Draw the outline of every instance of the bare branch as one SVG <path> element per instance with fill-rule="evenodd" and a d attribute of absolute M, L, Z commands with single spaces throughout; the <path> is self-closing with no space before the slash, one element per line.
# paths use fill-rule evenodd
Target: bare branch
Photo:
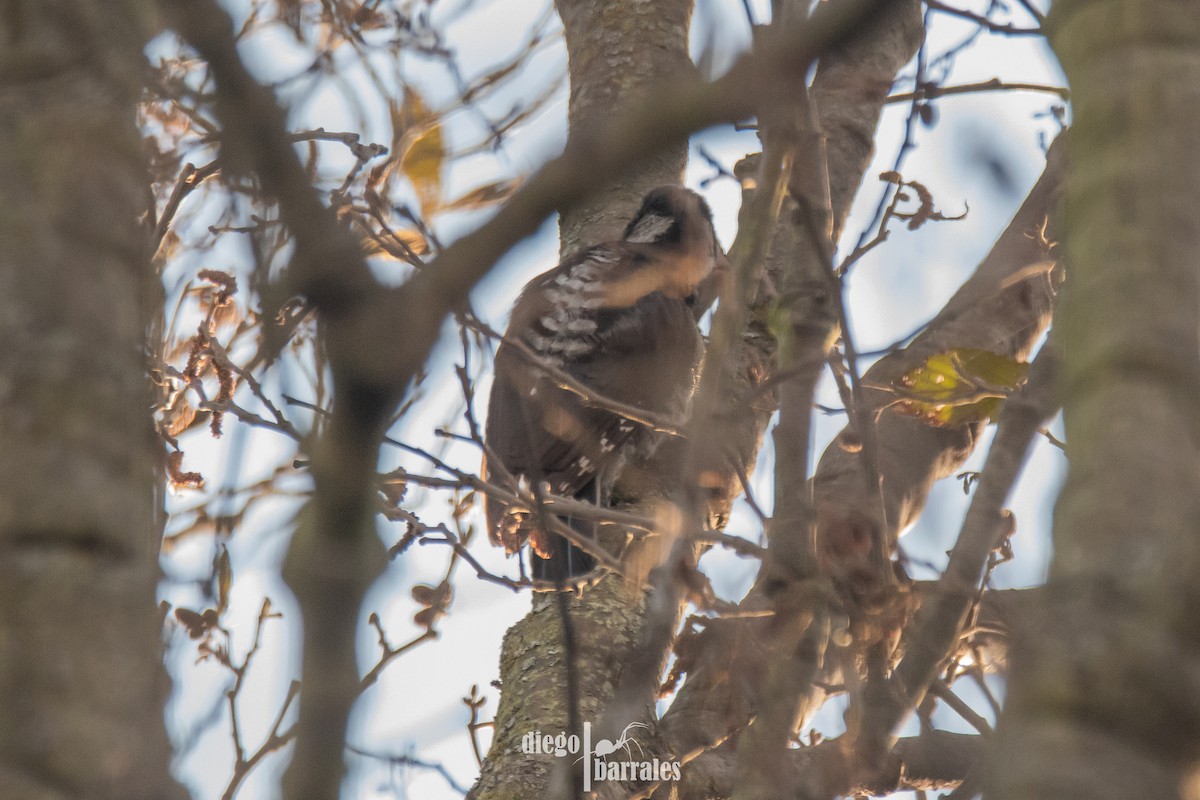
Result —
<path fill-rule="evenodd" d="M 1070 88 L 1043 84 L 1012 82 L 1005 82 L 998 78 L 993 78 L 988 80 L 975 83 L 950 86 L 924 85 L 916 91 L 889 95 L 886 102 L 890 104 L 895 103 L 910 102 L 914 100 L 930 100 L 942 97 L 963 95 L 983 92 L 1006 91 L 1026 91 L 1055 94 L 1065 101 L 1070 99 Z"/>
<path fill-rule="evenodd" d="M 1034 28 L 1023 28 L 1010 23 L 997 23 L 985 16 L 949 5 L 937 0 L 924 0 L 927 6 L 932 10 L 971 21 L 992 32 L 1001 34 L 1018 36 L 1027 35 L 1044 35 L 1044 31 L 1040 27 Z"/>

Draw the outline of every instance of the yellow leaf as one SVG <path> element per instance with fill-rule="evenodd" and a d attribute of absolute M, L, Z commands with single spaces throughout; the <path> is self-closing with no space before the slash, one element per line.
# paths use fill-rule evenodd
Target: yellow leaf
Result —
<path fill-rule="evenodd" d="M 401 130 L 396 131 L 398 136 L 402 136 L 405 144 L 400 159 L 401 170 L 413 186 L 419 198 L 423 215 L 427 216 L 439 207 L 442 193 L 442 173 L 446 153 L 440 117 L 429 109 L 419 94 L 410 88 L 406 90 L 405 104 L 400 115 Z"/>
<path fill-rule="evenodd" d="M 919 417 L 931 425 L 942 426 L 958 425 L 995 418 L 1005 398 L 1024 381 L 1029 365 L 1016 359 L 980 349 L 962 348 L 932 355 L 922 364 L 902 376 L 893 390 L 903 398 L 896 404 L 897 411 Z"/>
<path fill-rule="evenodd" d="M 401 229 L 386 233 L 371 233 L 360 239 L 363 256 L 408 262 L 410 260 L 405 252 L 405 246 L 417 256 L 427 255 L 430 251 L 429 243 L 419 231 L 410 229 Z"/>
<path fill-rule="evenodd" d="M 472 210 L 506 200 L 520 185 L 520 180 L 509 180 L 490 183 L 479 187 L 445 204 L 444 210 Z"/>

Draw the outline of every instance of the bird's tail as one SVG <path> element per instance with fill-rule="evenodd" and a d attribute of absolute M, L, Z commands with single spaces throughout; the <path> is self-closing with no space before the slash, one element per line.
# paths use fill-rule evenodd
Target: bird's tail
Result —
<path fill-rule="evenodd" d="M 550 547 L 551 551 L 549 559 L 530 552 L 532 577 L 538 580 L 560 582 L 590 572 L 595 566 L 595 559 L 583 550 L 560 536 L 554 535 L 551 539 Z M 584 535 L 590 535 L 593 524 L 590 520 L 582 523 L 585 527 Z M 566 523 L 577 530 L 581 527 L 567 518 Z"/>
<path fill-rule="evenodd" d="M 530 551 L 531 572 L 534 579 L 548 581 L 559 582 L 588 573 L 595 568 L 595 559 L 582 549 L 558 535 L 550 535 L 549 540 L 549 559 Z M 567 516 L 560 518 L 565 524 L 593 542 L 596 538 L 596 521 Z M 576 499 L 599 504 L 598 487 L 594 479 L 575 495 Z"/>

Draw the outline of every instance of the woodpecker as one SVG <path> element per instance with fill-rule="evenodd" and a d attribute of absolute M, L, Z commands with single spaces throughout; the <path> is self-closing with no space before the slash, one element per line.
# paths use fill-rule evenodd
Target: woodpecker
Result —
<path fill-rule="evenodd" d="M 706 202 L 696 193 L 676 185 L 650 190 L 619 241 L 606 242 L 580 252 L 529 282 L 516 301 L 505 338 L 497 350 L 485 435 L 489 457 L 522 484 L 558 495 L 605 505 L 614 480 L 627 462 L 645 463 L 664 436 L 567 390 L 539 364 L 559 369 L 597 395 L 681 422 L 686 417 L 698 378 L 704 343 L 696 325 L 697 290 L 727 268 Z M 557 535 L 540 529 L 537 511 L 484 498 L 490 539 L 513 554 L 529 540 L 533 578 L 557 581 L 592 570 L 595 560 Z M 594 525 L 566 518 L 566 523 L 586 536 L 594 536 Z M 501 471 L 485 461 L 484 471 L 495 479 Z"/>

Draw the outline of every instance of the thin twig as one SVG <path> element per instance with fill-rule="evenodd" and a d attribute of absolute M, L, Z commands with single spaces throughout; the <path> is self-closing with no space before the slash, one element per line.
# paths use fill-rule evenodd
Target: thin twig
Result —
<path fill-rule="evenodd" d="M 889 104 L 907 102 L 915 100 L 930 100 L 942 97 L 999 91 L 1028 91 L 1055 94 L 1065 100 L 1070 99 L 1070 90 L 1066 87 L 1034 83 L 1006 82 L 997 77 L 988 80 L 974 83 L 951 86 L 923 85 L 916 91 L 889 95 L 885 102 Z"/>
<path fill-rule="evenodd" d="M 990 736 L 993 730 L 986 720 L 954 693 L 951 687 L 941 680 L 934 682 L 930 688 L 930 694 L 943 701 L 965 721 L 977 730 L 981 735 Z"/>
<path fill-rule="evenodd" d="M 157 254 L 162 245 L 170 226 L 184 199 L 205 181 L 220 171 L 216 160 L 198 168 L 190 163 L 185 164 L 171 194 L 157 220 L 152 236 L 151 251 Z"/>
<path fill-rule="evenodd" d="M 971 21 L 992 32 L 1007 35 L 1044 35 L 1044 31 L 1040 27 L 1030 28 L 1022 28 L 1010 23 L 998 23 L 991 20 L 987 17 L 973 12 L 948 5 L 938 0 L 923 0 L 929 9 Z"/>
<path fill-rule="evenodd" d="M 440 763 L 426 761 L 407 755 L 398 755 L 379 753 L 360 748 L 353 745 L 346 745 L 346 751 L 362 757 L 386 762 L 392 766 L 408 766 L 431 770 L 438 773 L 454 791 L 463 795 L 467 795 L 467 789 L 459 784 L 444 765 Z"/>

